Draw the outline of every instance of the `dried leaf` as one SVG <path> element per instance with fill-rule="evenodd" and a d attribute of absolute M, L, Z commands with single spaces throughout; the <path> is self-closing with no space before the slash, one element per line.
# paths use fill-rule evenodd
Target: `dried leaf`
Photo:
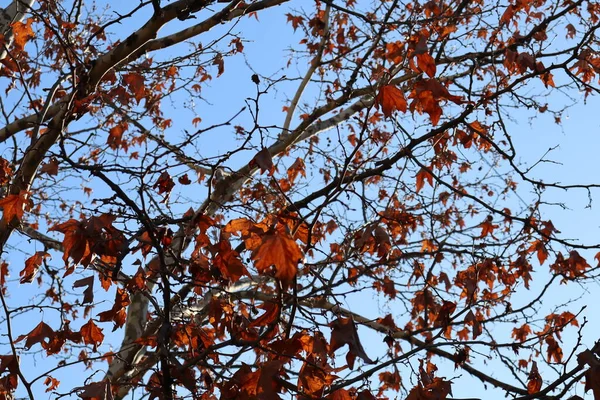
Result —
<path fill-rule="evenodd" d="M 275 168 L 272 158 L 271 154 L 267 148 L 262 148 L 255 156 L 250 163 L 259 167 L 262 173 L 269 170 L 269 176 L 273 175 Z"/>
<path fill-rule="evenodd" d="M 389 118 L 394 111 L 398 110 L 402 112 L 407 112 L 407 103 L 403 93 L 399 88 L 393 85 L 387 85 L 381 87 L 379 92 L 375 100 L 376 107 L 381 107 L 382 111 L 385 116 Z"/>
<path fill-rule="evenodd" d="M 74 282 L 73 288 L 86 287 L 83 293 L 84 297 L 82 303 L 82 304 L 91 303 L 93 302 L 94 295 L 93 293 L 94 277 L 90 275 L 89 277 L 80 279 Z"/>
<path fill-rule="evenodd" d="M 138 104 L 146 95 L 145 80 L 144 76 L 138 73 L 129 73 L 124 75 L 123 76 L 123 83 L 127 86 L 129 90 L 134 96 Z"/>
<path fill-rule="evenodd" d="M 11 194 L 6 197 L 0 201 L 0 206 L 3 210 L 3 220 L 9 223 L 16 221 L 21 221 L 23 217 L 25 211 L 29 211 L 33 207 L 33 203 L 29 196 L 29 192 L 23 190 L 18 194 Z"/>
<path fill-rule="evenodd" d="M 33 280 L 43 262 L 44 259 L 50 257 L 50 254 L 42 251 L 39 251 L 25 261 L 25 267 L 20 273 L 21 278 L 20 281 L 21 284 L 26 283 L 31 283 Z"/>
<path fill-rule="evenodd" d="M 102 343 L 104 339 L 104 335 L 101 328 L 97 327 L 95 323 L 90 319 L 86 324 L 81 327 L 80 333 L 85 344 L 93 346 L 94 351 L 97 351 L 97 347 Z"/>
<path fill-rule="evenodd" d="M 252 256 L 255 265 L 259 272 L 264 273 L 272 266 L 276 267 L 275 277 L 287 284 L 292 281 L 297 272 L 297 267 L 298 263 L 303 257 L 302 251 L 290 234 L 286 232 L 273 231 L 269 234 L 264 235 L 261 244 Z"/>
<path fill-rule="evenodd" d="M 49 326 L 43 322 L 40 322 L 32 331 L 25 335 L 21 335 L 16 339 L 16 343 L 26 338 L 25 348 L 29 350 L 32 346 L 39 343 L 45 348 L 45 347 L 55 335 L 55 331 Z"/>
<path fill-rule="evenodd" d="M 349 348 L 349 358 L 347 357 L 348 364 L 351 369 L 353 369 L 354 358 L 357 356 L 361 358 L 365 363 L 371 364 L 375 363 L 367 355 L 359 339 L 357 328 L 352 319 L 340 317 L 329 324 L 332 329 L 330 344 L 330 352 L 332 353 L 347 344 Z"/>

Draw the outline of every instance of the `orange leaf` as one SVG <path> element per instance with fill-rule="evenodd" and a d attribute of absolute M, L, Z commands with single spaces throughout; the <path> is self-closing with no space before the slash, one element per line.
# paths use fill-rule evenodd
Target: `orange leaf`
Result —
<path fill-rule="evenodd" d="M 416 192 L 419 193 L 419 192 L 423 187 L 426 180 L 430 186 L 433 186 L 433 175 L 427 170 L 423 168 L 417 173 L 416 178 Z"/>
<path fill-rule="evenodd" d="M 32 29 L 32 25 L 33 19 L 29 18 L 25 23 L 19 21 L 12 23 L 12 30 L 14 37 L 14 44 L 17 49 L 22 50 L 27 42 L 31 39 L 35 37 L 35 35 Z"/>
<path fill-rule="evenodd" d="M 0 206 L 3 210 L 3 220 L 10 223 L 15 219 L 18 221 L 21 221 L 25 211 L 29 211 L 33 207 L 33 203 L 29 196 L 29 192 L 23 190 L 18 194 L 11 194 L 6 197 L 0 201 Z"/>
<path fill-rule="evenodd" d="M 254 253 L 252 258 L 258 271 L 263 273 L 274 265 L 276 269 L 275 277 L 286 283 L 291 282 L 297 272 L 297 266 L 303 255 L 299 247 L 289 233 L 276 231 L 266 235 L 262 239 L 262 243 Z"/>
<path fill-rule="evenodd" d="M 383 113 L 386 117 L 390 117 L 392 113 L 396 110 L 403 112 L 407 112 L 407 103 L 405 98 L 403 92 L 394 85 L 386 85 L 381 88 L 375 100 L 375 103 L 378 108 L 381 107 Z"/>
<path fill-rule="evenodd" d="M 493 231 L 500 226 L 493 224 L 492 223 L 492 218 L 490 215 L 480 226 L 482 230 L 481 235 L 478 237 L 482 238 L 488 235 L 489 233 L 494 238 Z"/>
<path fill-rule="evenodd" d="M 94 322 L 90 319 L 86 324 L 81 327 L 80 332 L 82 338 L 85 344 L 92 344 L 95 352 L 97 350 L 97 346 L 101 344 L 104 338 L 104 334 L 102 333 L 102 329 L 96 326 Z"/>

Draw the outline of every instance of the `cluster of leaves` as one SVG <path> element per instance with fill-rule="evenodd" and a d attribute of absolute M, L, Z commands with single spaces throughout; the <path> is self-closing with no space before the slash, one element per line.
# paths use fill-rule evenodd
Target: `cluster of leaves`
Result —
<path fill-rule="evenodd" d="M 540 179 L 517 161 L 521 152 L 510 126 L 515 107 L 526 116 L 550 117 L 559 124 L 567 101 L 559 95 L 586 97 L 598 93 L 600 5 L 597 1 L 386 1 L 327 0 L 177 1 L 110 5 L 112 13 L 99 13 L 79 0 L 15 0 L 0 23 L 0 106 L 4 120 L 0 130 L 0 249 L 0 296 L 6 333 L 0 346 L 0 400 L 46 391 L 58 398 L 75 395 L 84 400 L 123 399 L 139 388 L 149 399 L 298 399 L 371 400 L 396 396 L 412 400 L 444 400 L 472 388 L 471 376 L 496 395 L 530 399 L 559 398 L 576 392 L 579 381 L 600 400 L 600 350 L 586 334 L 587 314 L 567 299 L 552 298 L 559 288 L 597 278 L 600 247 L 564 238 L 546 213 L 546 189 L 593 190 L 599 185 L 562 184 Z M 287 61 L 262 38 L 253 46 L 251 31 L 288 22 L 285 43 L 293 48 Z M 41 348 L 49 360 L 36 370 L 28 368 Z M 235 66 L 243 53 L 246 67 Z"/>

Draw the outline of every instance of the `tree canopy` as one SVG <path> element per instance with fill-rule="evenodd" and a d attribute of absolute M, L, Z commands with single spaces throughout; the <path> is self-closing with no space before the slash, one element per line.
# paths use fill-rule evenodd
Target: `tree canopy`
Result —
<path fill-rule="evenodd" d="M 582 327 L 599 316 L 581 309 L 574 301 L 598 275 L 600 245 L 586 237 L 568 238 L 552 220 L 553 192 L 582 193 L 592 201 L 600 182 L 558 181 L 535 167 L 552 161 L 552 150 L 533 161 L 523 138 L 533 129 L 530 120 L 561 124 L 566 110 L 598 94 L 600 2 L 589 0 L 217 0 L 143 0 L 132 2 L 65 0 L 12 0 L 0 14 L 0 286 L 0 399 L 26 398 L 135 399 L 381 399 L 436 400 L 503 395 L 510 399 L 600 398 L 600 343 Z"/>

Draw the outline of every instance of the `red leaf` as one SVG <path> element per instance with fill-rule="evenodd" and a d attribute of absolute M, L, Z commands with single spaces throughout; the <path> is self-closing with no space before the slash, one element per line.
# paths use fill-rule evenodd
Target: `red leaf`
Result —
<path fill-rule="evenodd" d="M 20 273 L 21 278 L 20 281 L 21 284 L 26 283 L 31 283 L 33 280 L 43 262 L 44 259 L 50 257 L 48 253 L 41 251 L 39 251 L 25 261 L 25 267 Z"/>
<path fill-rule="evenodd" d="M 145 80 L 144 76 L 138 73 L 129 73 L 124 75 L 123 76 L 123 83 L 127 86 L 129 90 L 134 96 L 138 104 L 146 95 Z"/>
<path fill-rule="evenodd" d="M 387 85 L 382 87 L 381 87 L 379 92 L 375 100 L 375 103 L 378 108 L 381 107 L 383 113 L 386 117 L 390 117 L 395 110 L 398 110 L 402 112 L 407 112 L 407 103 L 403 93 L 400 89 L 393 85 Z"/>
<path fill-rule="evenodd" d="M 21 221 L 25 211 L 29 211 L 33 207 L 33 203 L 29 196 L 29 192 L 23 190 L 18 194 L 11 194 L 6 197 L 0 201 L 0 206 L 3 210 L 3 220 L 9 223 L 13 222 L 14 220 Z"/>
<path fill-rule="evenodd" d="M 94 350 L 97 351 L 97 347 L 102 343 L 104 339 L 104 335 L 101 328 L 97 327 L 91 318 L 86 324 L 81 327 L 80 332 L 82 338 L 85 344 L 92 345 Z"/>
<path fill-rule="evenodd" d="M 435 77 L 436 69 L 435 61 L 429 53 L 425 53 L 417 55 L 417 59 L 418 67 L 424 72 L 431 78 Z"/>

